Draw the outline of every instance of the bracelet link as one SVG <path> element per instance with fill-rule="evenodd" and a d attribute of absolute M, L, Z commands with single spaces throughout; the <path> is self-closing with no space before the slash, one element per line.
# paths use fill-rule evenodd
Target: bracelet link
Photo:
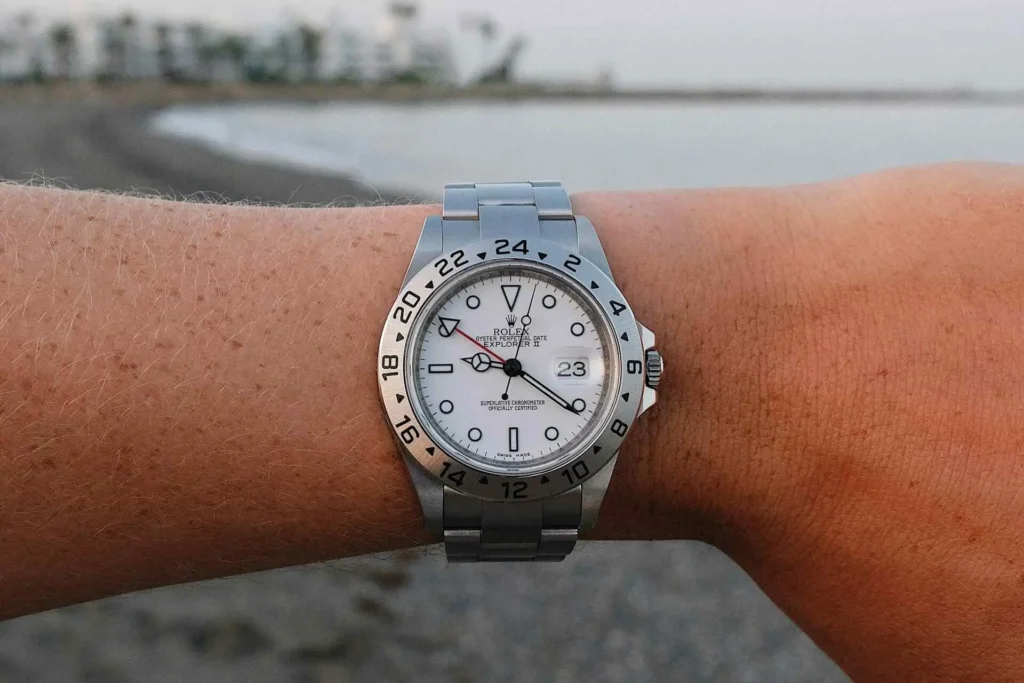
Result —
<path fill-rule="evenodd" d="M 582 490 L 579 486 L 554 498 L 527 502 L 505 502 L 487 501 L 467 496 L 445 485 L 443 492 L 442 523 L 446 554 L 450 562 L 535 561 L 562 561 L 574 548 L 578 537 L 582 511 Z M 480 239 L 495 238 L 519 239 L 539 236 L 578 249 L 578 233 L 569 195 L 559 182 L 546 181 L 530 183 L 473 184 L 463 183 L 450 184 L 445 187 L 442 218 L 442 250 L 446 252 Z"/>

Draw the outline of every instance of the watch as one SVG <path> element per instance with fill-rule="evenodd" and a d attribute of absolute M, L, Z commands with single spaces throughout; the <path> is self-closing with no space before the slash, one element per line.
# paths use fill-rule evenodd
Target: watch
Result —
<path fill-rule="evenodd" d="M 427 217 L 403 285 L 383 328 L 378 357 L 378 380 L 384 411 L 420 500 L 428 529 L 443 541 L 449 561 L 561 561 L 573 550 L 579 534 L 593 528 L 623 441 L 637 417 L 653 405 L 664 365 L 651 332 L 638 322 L 614 279 L 592 222 L 574 214 L 567 191 L 556 181 L 489 184 L 450 184 L 445 187 L 442 215 Z"/>

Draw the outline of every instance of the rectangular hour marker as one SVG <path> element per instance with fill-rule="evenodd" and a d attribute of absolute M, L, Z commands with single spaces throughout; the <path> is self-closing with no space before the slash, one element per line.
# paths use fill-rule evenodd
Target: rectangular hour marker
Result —
<path fill-rule="evenodd" d="M 516 427 L 509 427 L 509 452 L 519 452 L 519 429 Z"/>
<path fill-rule="evenodd" d="M 452 364 L 430 364 L 428 367 L 428 372 L 432 374 L 450 374 L 454 372 L 454 368 Z"/>

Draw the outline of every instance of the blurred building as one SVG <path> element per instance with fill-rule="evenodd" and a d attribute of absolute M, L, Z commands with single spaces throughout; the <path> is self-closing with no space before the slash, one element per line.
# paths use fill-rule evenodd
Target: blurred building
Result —
<path fill-rule="evenodd" d="M 19 82 L 72 79 L 105 81 L 160 80 L 175 82 L 311 82 L 377 82 L 454 83 L 457 77 L 456 63 L 447 34 L 422 28 L 416 4 L 395 2 L 381 19 L 375 31 L 361 31 L 335 16 L 323 27 L 291 20 L 245 34 L 229 31 L 200 22 L 175 23 L 150 21 L 130 13 L 113 16 L 80 15 L 45 21 L 28 12 L 0 19 L 0 81 Z"/>
<path fill-rule="evenodd" d="M 31 13 L 22 13 L 7 18 L 0 27 L 0 75 L 5 79 L 26 79 L 45 68 L 47 45 L 40 25 Z"/>

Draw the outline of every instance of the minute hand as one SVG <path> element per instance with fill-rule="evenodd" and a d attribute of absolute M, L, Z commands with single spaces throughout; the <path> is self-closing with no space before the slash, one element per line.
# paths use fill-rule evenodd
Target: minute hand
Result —
<path fill-rule="evenodd" d="M 580 414 L 573 408 L 571 404 L 554 392 L 531 375 L 525 371 L 521 371 L 520 376 L 529 384 L 543 393 L 561 407 L 574 414 Z"/>

